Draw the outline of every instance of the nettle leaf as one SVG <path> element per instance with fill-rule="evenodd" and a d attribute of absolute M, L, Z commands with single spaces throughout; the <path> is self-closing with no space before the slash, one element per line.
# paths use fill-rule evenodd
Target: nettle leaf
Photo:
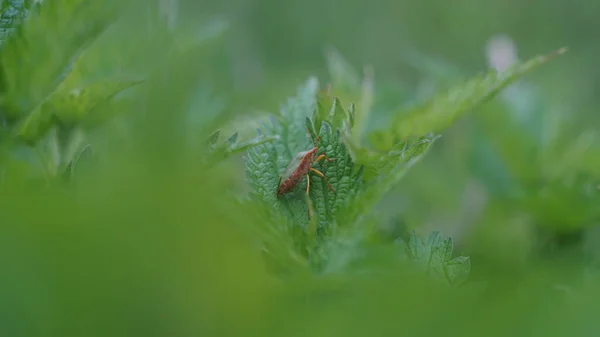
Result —
<path fill-rule="evenodd" d="M 392 188 L 398 184 L 411 167 L 420 161 L 427 153 L 432 145 L 440 136 L 430 135 L 411 143 L 398 143 L 391 151 L 383 153 L 371 151 L 370 149 L 360 146 L 354 143 L 347 137 L 344 142 L 348 145 L 353 158 L 356 158 L 356 163 L 361 165 L 363 172 L 362 176 L 361 189 L 351 196 L 348 202 L 340 212 L 338 220 L 343 223 L 350 222 L 363 214 L 367 214 Z"/>
<path fill-rule="evenodd" d="M 450 63 L 427 54 L 415 48 L 406 48 L 401 57 L 402 61 L 417 70 L 425 76 L 425 80 L 429 83 L 431 83 L 432 89 L 440 86 L 445 87 L 456 82 L 456 80 L 461 78 L 462 74 L 461 69 Z M 434 82 L 429 82 L 430 80 L 434 80 Z"/>
<path fill-rule="evenodd" d="M 398 239 L 396 242 L 401 248 L 403 258 L 409 261 L 421 272 L 432 279 L 438 281 L 443 281 L 453 285 L 462 285 L 467 279 L 470 272 L 471 264 L 469 257 L 461 256 L 452 259 L 453 243 L 451 237 L 443 238 L 438 231 L 432 233 L 425 239 L 421 238 L 414 231 L 411 235 L 408 242 Z"/>
<path fill-rule="evenodd" d="M 233 200 L 233 207 L 245 218 L 246 222 L 253 225 L 247 227 L 251 235 L 255 235 L 258 248 L 262 253 L 267 269 L 274 274 L 281 276 L 300 273 L 304 273 L 310 271 L 305 251 L 303 252 L 296 238 L 289 235 L 288 228 L 292 227 L 289 223 L 291 219 L 280 213 L 273 213 L 271 207 L 260 200 L 246 196 L 242 196 Z M 252 220 L 247 218 L 252 216 Z"/>
<path fill-rule="evenodd" d="M 551 228 L 560 231 L 567 231 L 595 225 L 600 217 L 600 211 L 597 206 L 600 201 L 600 193 L 598 189 L 598 177 L 576 170 L 552 179 L 545 178 L 539 186 L 533 185 L 522 195 L 517 199 L 521 207 L 534 217 L 538 223 L 545 227 Z"/>
<path fill-rule="evenodd" d="M 341 105 L 341 103 L 338 98 L 322 95 L 317 103 L 317 107 L 312 117 L 311 121 L 314 125 L 311 127 L 307 125 L 311 131 L 322 129 L 322 123 L 325 122 L 329 123 L 334 128 L 340 128 L 349 117 L 349 115 Z"/>
<path fill-rule="evenodd" d="M 63 125 L 68 125 L 73 126 L 79 124 L 91 127 L 98 125 L 112 116 L 104 114 L 98 115 L 102 108 L 106 108 L 112 98 L 123 91 L 131 87 L 138 85 L 144 81 L 138 80 L 108 80 L 106 81 L 97 81 L 81 88 L 64 88 L 60 87 L 53 93 L 41 104 L 34 108 L 32 112 L 20 122 L 16 130 L 17 137 L 22 140 L 28 143 L 32 143 L 39 139 L 51 124 L 51 121 L 55 121 Z"/>
<path fill-rule="evenodd" d="M 354 68 L 341 54 L 337 49 L 331 47 L 326 50 L 327 64 L 332 83 L 336 90 L 341 90 L 349 94 L 355 94 L 360 91 L 362 78 L 361 80 L 359 73 Z"/>
<path fill-rule="evenodd" d="M 46 39 L 53 43 L 52 48 L 61 50 L 29 68 L 28 72 L 14 76 L 12 69 L 7 75 L 8 92 L 3 99 L 4 107 L 12 126 L 17 125 L 12 132 L 21 140 L 31 145 L 43 137 L 55 123 L 71 126 L 78 124 L 88 128 L 100 126 L 117 114 L 130 111 L 126 106 L 114 108 L 130 98 L 123 92 L 144 82 L 148 75 L 161 68 L 161 62 L 166 61 L 170 55 L 186 52 L 216 36 L 220 27 L 210 27 L 199 34 L 197 29 L 182 30 L 174 34 L 167 34 L 159 27 L 149 30 L 133 23 L 129 17 L 116 15 L 116 8 L 110 1 L 101 6 L 89 0 L 64 0 L 43 7 L 33 23 L 27 22 L 21 33 L 15 36 L 15 40 L 7 45 L 1 58 L 7 68 L 14 62 L 13 58 L 24 59 L 33 62 L 37 60 L 29 54 L 44 55 L 48 54 L 46 42 L 29 41 L 36 39 Z M 87 20 L 87 25 L 80 35 L 61 31 L 74 28 L 61 25 L 63 21 L 71 23 L 75 28 L 81 24 L 80 20 Z M 52 23 L 58 10 L 61 14 L 59 27 Z M 63 9 L 68 15 L 63 17 Z"/>
<path fill-rule="evenodd" d="M 75 128 L 67 129 L 56 127 L 52 127 L 48 131 L 32 148 L 34 148 L 41 165 L 46 180 L 63 177 L 67 182 L 74 177 L 75 169 L 82 158 L 84 162 L 91 158 L 92 153 L 91 144 L 87 141 L 85 132 L 80 128 Z"/>
<path fill-rule="evenodd" d="M 327 64 L 332 85 L 328 90 L 335 90 L 335 97 L 341 97 L 341 101 L 349 101 L 353 102 L 351 106 L 348 110 L 351 114 L 351 123 L 354 130 L 352 134 L 356 140 L 360 139 L 363 131 L 369 119 L 373 104 L 374 96 L 374 78 L 372 67 L 365 67 L 362 76 L 343 56 L 339 51 L 332 47 L 327 50 Z"/>
<path fill-rule="evenodd" d="M 211 166 L 222 160 L 223 160 L 233 155 L 248 151 L 252 147 L 267 143 L 279 139 L 278 135 L 268 136 L 262 135 L 243 141 L 238 141 L 239 135 L 237 132 L 232 135 L 228 138 L 220 143 L 219 140 L 221 131 L 219 130 L 210 135 L 207 140 L 208 150 L 207 156 L 204 160 L 204 162 Z"/>
<path fill-rule="evenodd" d="M 248 151 L 246 158 L 246 175 L 256 194 L 268 204 L 272 205 L 277 209 L 283 207 L 276 195 L 280 175 L 291 160 L 297 153 L 308 149 L 312 146 L 305 127 L 305 118 L 314 110 L 316 103 L 315 96 L 318 89 L 317 79 L 311 78 L 299 89 L 296 97 L 289 100 L 286 105 L 282 107 L 281 116 L 277 117 L 272 116 L 269 122 L 263 124 L 262 128 L 257 130 L 258 136 L 273 135 L 279 135 L 278 141 L 264 144 L 255 147 Z M 299 211 L 306 214 L 306 208 Z M 288 209 L 294 207 L 287 205 Z"/>
<path fill-rule="evenodd" d="M 31 145 L 40 140 L 53 124 L 53 115 L 45 114 L 44 107 L 49 103 L 53 103 L 56 96 L 64 94 L 60 89 L 60 85 L 71 72 L 73 65 L 86 48 L 98 38 L 116 18 L 117 10 L 117 2 L 98 2 L 81 0 L 44 2 L 38 11 L 31 14 L 28 20 L 23 23 L 12 37 L 4 43 L 0 52 L 0 60 L 4 73 L 4 83 L 6 88 L 2 101 L 4 117 L 12 125 L 17 124 L 17 128 L 12 132 Z"/>
<path fill-rule="evenodd" d="M 220 137 L 221 130 L 218 130 L 211 134 L 206 141 L 207 144 L 210 150 L 214 149 L 215 148 Z"/>
<path fill-rule="evenodd" d="M 347 201 L 348 196 L 358 189 L 357 178 L 358 172 L 346 147 L 342 140 L 340 128 L 334 127 L 332 123 L 341 124 L 338 115 L 349 116 L 342 108 L 327 109 L 327 117 L 321 117 L 317 103 L 318 82 L 312 77 L 299 89 L 298 94 L 282 107 L 281 116 L 274 116 L 258 131 L 260 135 L 278 135 L 279 138 L 271 142 L 256 146 L 249 150 L 246 159 L 246 173 L 255 195 L 272 206 L 275 211 L 280 212 L 291 218 L 294 225 L 290 230 L 300 235 L 327 234 L 333 228 L 335 215 Z M 325 175 L 335 192 L 330 191 L 325 180 L 314 173 L 310 173 L 310 204 L 314 212 L 311 217 L 312 225 L 309 221 L 309 212 L 306 196 L 307 180 L 304 176 L 301 181 L 290 193 L 277 198 L 277 192 L 280 178 L 298 153 L 309 150 L 314 146 L 316 136 L 320 137 L 316 156 L 323 154 L 330 158 L 336 158 L 331 162 L 322 160 L 313 166 Z"/>
<path fill-rule="evenodd" d="M 94 126 L 109 118 L 109 116 L 98 116 L 92 114 L 99 112 L 100 108 L 105 107 L 115 96 L 132 87 L 142 84 L 145 81 L 138 79 L 113 78 L 95 81 L 73 88 L 63 88 L 46 102 L 47 106 L 62 124 L 83 124 L 87 126 Z"/>
<path fill-rule="evenodd" d="M 75 176 L 78 170 L 82 164 L 91 162 L 93 159 L 93 153 L 92 148 L 90 144 L 85 144 L 76 149 L 77 152 L 75 152 L 72 159 L 67 163 L 65 168 L 63 172 L 63 178 L 68 181 L 71 181 Z"/>
<path fill-rule="evenodd" d="M 86 141 L 81 129 L 76 129 L 71 131 L 66 145 L 63 149 L 61 166 L 57 173 L 61 173 L 63 180 L 70 182 L 76 177 L 80 169 L 87 167 L 94 162 L 94 152 L 91 144 Z"/>
<path fill-rule="evenodd" d="M 425 102 L 407 111 L 398 111 L 391 120 L 386 122 L 390 126 L 373 131 L 369 137 L 382 138 L 390 138 L 386 135 L 392 134 L 402 139 L 406 139 L 412 136 L 420 137 L 430 132 L 439 132 L 448 127 L 457 119 L 465 113 L 491 98 L 507 86 L 530 71 L 545 63 L 554 56 L 562 54 L 567 50 L 563 48 L 551 54 L 537 57 L 525 62 L 516 64 L 501 73 L 493 70 L 475 77 L 460 85 L 456 86 L 441 94 L 437 95 Z"/>
<path fill-rule="evenodd" d="M 311 264 L 318 269 L 337 269 L 328 264 L 329 256 L 345 253 L 339 249 L 354 249 L 377 228 L 357 228 L 358 224 L 365 223 L 364 217 L 387 192 L 396 185 L 408 170 L 424 156 L 438 136 L 429 135 L 412 142 L 398 142 L 390 151 L 376 152 L 355 142 L 352 133 L 354 114 L 353 105 L 349 110 L 344 109 L 339 99 L 327 94 L 318 95 L 317 81 L 310 79 L 282 109 L 281 115 L 273 117 L 258 130 L 259 135 L 279 135 L 277 140 L 256 146 L 249 150 L 246 159 L 246 174 L 253 191 L 253 195 L 272 207 L 275 214 L 281 214 L 290 219 L 290 233 L 299 244 L 299 249 L 311 255 Z M 324 174 L 336 192 L 329 190 L 327 182 L 316 174 L 310 173 L 310 192 L 307 198 L 307 179 L 305 175 L 291 192 L 278 197 L 277 192 L 280 181 L 295 171 L 303 160 L 303 151 L 311 150 L 318 139 L 318 149 L 315 156 L 324 154 L 333 161 L 322 160 L 314 164 L 315 168 Z M 331 245 L 331 240 L 342 244 Z M 344 264 L 353 262 L 346 258 Z"/>
<path fill-rule="evenodd" d="M 69 69 L 71 62 L 115 20 L 117 11 L 116 1 L 63 0 L 43 2 L 39 12 L 32 15 L 20 27 L 18 32 L 2 46 L 0 57 L 7 88 L 3 103 L 8 109 L 8 117 L 18 117 L 30 112 L 50 95 L 62 81 Z"/>

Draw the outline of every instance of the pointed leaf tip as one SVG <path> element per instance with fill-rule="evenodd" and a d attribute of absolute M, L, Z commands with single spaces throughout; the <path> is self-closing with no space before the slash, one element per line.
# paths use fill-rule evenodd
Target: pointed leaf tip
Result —
<path fill-rule="evenodd" d="M 505 70 L 500 72 L 493 70 L 477 75 L 447 90 L 432 97 L 426 101 L 420 103 L 407 110 L 398 111 L 391 117 L 391 121 L 386 125 L 372 131 L 372 136 L 376 136 L 382 139 L 389 138 L 394 136 L 403 139 L 413 136 L 421 136 L 431 132 L 439 133 L 449 127 L 460 117 L 492 98 L 502 90 L 526 74 L 544 64 L 550 59 L 566 52 L 568 48 L 564 47 L 549 54 L 537 56 L 523 62 L 516 63 Z"/>
<path fill-rule="evenodd" d="M 239 134 L 237 131 L 236 133 L 235 133 L 230 137 L 229 137 L 228 141 L 230 145 L 231 145 L 237 142 L 237 141 Z"/>

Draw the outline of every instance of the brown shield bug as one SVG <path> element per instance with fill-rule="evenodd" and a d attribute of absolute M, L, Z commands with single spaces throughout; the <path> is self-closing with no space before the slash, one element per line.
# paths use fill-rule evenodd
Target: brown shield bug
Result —
<path fill-rule="evenodd" d="M 319 148 L 318 144 L 320 140 L 318 136 L 316 142 L 313 141 L 313 148 L 309 150 L 300 152 L 293 158 L 284 172 L 279 179 L 277 194 L 278 197 L 288 193 L 294 189 L 306 175 L 307 180 L 307 186 L 306 193 L 309 194 L 310 188 L 310 178 L 309 173 L 312 172 L 324 179 L 331 191 L 335 192 L 335 190 L 329 182 L 323 173 L 313 167 L 313 164 L 325 158 L 329 162 L 335 161 L 335 158 L 329 158 L 324 154 L 314 157 Z"/>

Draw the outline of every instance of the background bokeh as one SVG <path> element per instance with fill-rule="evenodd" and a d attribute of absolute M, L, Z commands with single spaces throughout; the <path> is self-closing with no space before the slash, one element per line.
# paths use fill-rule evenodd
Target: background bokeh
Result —
<path fill-rule="evenodd" d="M 379 81 L 401 81 L 414 87 L 422 74 L 405 60 L 405 55 L 418 51 L 448 63 L 471 74 L 487 68 L 484 51 L 485 43 L 495 34 L 507 34 L 518 45 L 520 57 L 525 58 L 566 46 L 572 49 L 571 56 L 561 61 L 561 66 L 551 66 L 535 76 L 537 85 L 543 85 L 557 101 L 568 101 L 585 111 L 593 100 L 598 74 L 593 66 L 599 51 L 594 36 L 598 28 L 595 14 L 599 10 L 597 2 L 584 0 L 570 1 L 479 1 L 465 0 L 449 2 L 445 1 L 314 1 L 239 1 L 212 2 L 207 6 L 205 2 L 181 3 L 179 14 L 194 20 L 199 13 L 214 12 L 229 20 L 231 28 L 229 61 L 235 66 L 230 68 L 234 77 L 249 88 L 259 88 L 263 85 L 280 85 L 290 76 L 296 78 L 313 74 L 325 75 L 324 49 L 329 46 L 334 46 L 357 67 L 367 64 L 373 65 Z"/>

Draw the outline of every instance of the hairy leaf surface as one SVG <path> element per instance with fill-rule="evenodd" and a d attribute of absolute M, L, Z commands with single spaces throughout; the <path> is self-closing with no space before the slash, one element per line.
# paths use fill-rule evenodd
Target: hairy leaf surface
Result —
<path fill-rule="evenodd" d="M 278 117 L 272 117 L 258 132 L 267 136 L 277 135 L 278 139 L 256 146 L 249 150 L 246 159 L 246 174 L 255 194 L 275 209 L 282 212 L 292 219 L 294 224 L 302 235 L 315 235 L 314 230 L 322 234 L 332 229 L 334 216 L 347 200 L 348 195 L 357 188 L 356 172 L 353 161 L 345 145 L 342 141 L 340 129 L 334 129 L 331 123 L 341 124 L 339 116 L 348 116 L 339 106 L 334 105 L 329 109 L 332 113 L 320 118 L 317 98 L 318 84 L 316 79 L 309 79 L 298 91 L 297 96 L 289 100 Z M 306 177 L 289 193 L 278 198 L 276 194 L 280 177 L 297 153 L 311 149 L 316 138 L 320 136 L 316 155 L 325 154 L 330 158 L 336 158 L 331 162 L 323 160 L 313 166 L 325 175 L 335 190 L 335 193 L 329 190 L 325 181 L 315 173 L 310 173 L 310 196 L 313 212 L 312 218 L 316 223 L 315 228 L 309 229 L 307 201 L 305 197 L 307 184 Z"/>

